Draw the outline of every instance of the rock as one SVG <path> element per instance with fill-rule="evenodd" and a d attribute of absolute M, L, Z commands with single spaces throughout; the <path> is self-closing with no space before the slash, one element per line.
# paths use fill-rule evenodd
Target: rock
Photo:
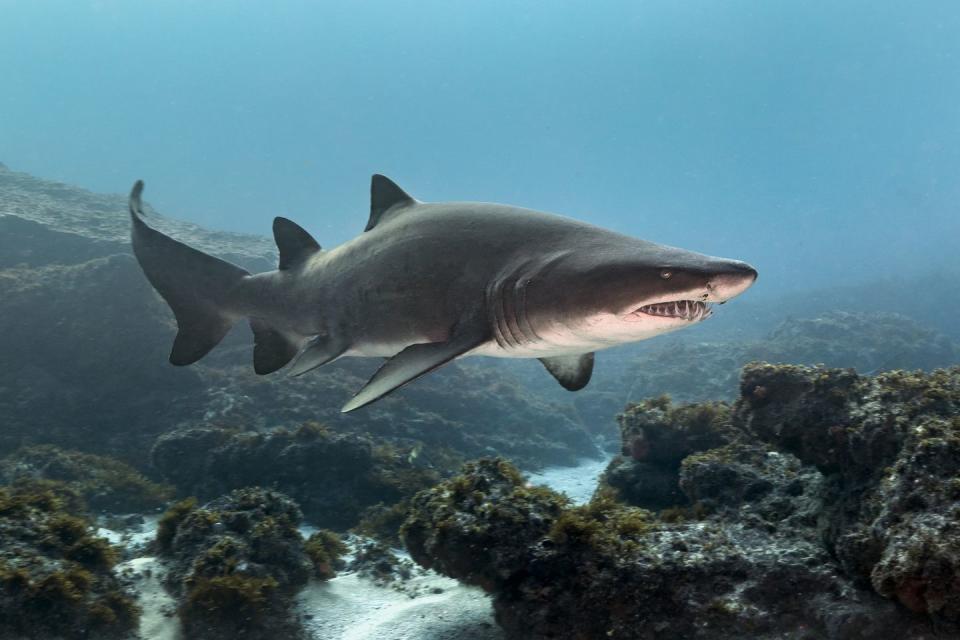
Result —
<path fill-rule="evenodd" d="M 162 536 L 157 540 L 170 569 L 165 580 L 166 586 L 178 600 L 178 608 L 185 637 L 208 640 L 234 638 L 240 634 L 251 639 L 297 636 L 299 624 L 292 612 L 293 597 L 311 575 L 314 565 L 297 528 L 301 518 L 300 510 L 294 502 L 279 492 L 258 488 L 235 490 L 198 508 L 184 502 L 166 516 Z"/>
<path fill-rule="evenodd" d="M 816 638 L 925 637 L 960 634 L 960 482 L 960 368 L 925 373 L 896 371 L 862 377 L 850 370 L 753 363 L 743 369 L 740 398 L 732 409 L 722 404 L 674 406 L 663 397 L 633 405 L 621 418 L 623 449 L 590 504 L 573 508 L 551 491 L 528 487 L 521 476 L 500 460 L 465 466 L 464 473 L 414 497 L 402 533 L 412 556 L 418 563 L 492 592 L 498 619 L 510 638 L 656 638 L 667 634 L 685 638 L 794 637 L 799 629 Z M 656 514 L 634 505 L 661 509 Z"/>
<path fill-rule="evenodd" d="M 140 613 L 132 595 L 113 573 L 112 568 L 120 553 L 105 540 L 92 534 L 92 524 L 76 507 L 68 488 L 51 481 L 22 481 L 8 487 L 0 487 L 0 604 L 0 636 L 7 638 L 126 638 L 137 629 Z"/>
<path fill-rule="evenodd" d="M 82 497 L 89 508 L 95 511 L 108 511 L 114 513 L 128 513 L 150 511 L 163 506 L 173 494 L 171 488 L 150 481 L 127 464 L 107 457 L 64 450 L 48 445 L 20 448 L 0 461 L 0 480 L 11 485 L 19 481 L 45 479 L 64 483 Z"/>
<path fill-rule="evenodd" d="M 743 399 L 737 406 L 737 419 L 761 436 L 823 471 L 830 486 L 830 507 L 821 515 L 827 544 L 845 570 L 883 595 L 894 598 L 910 610 L 960 622 L 960 545 L 955 532 L 960 530 L 960 485 L 956 480 L 960 466 L 960 368 L 929 373 L 894 371 L 871 377 L 857 376 L 854 372 L 756 364 L 744 368 Z"/>
<path fill-rule="evenodd" d="M 806 539 L 720 519 L 674 523 L 661 521 L 648 512 L 603 498 L 583 507 L 569 507 L 562 497 L 548 490 L 526 487 L 520 475 L 501 462 L 489 460 L 466 466 L 462 475 L 416 496 L 402 534 L 415 561 L 468 583 L 477 584 L 493 594 L 497 620 L 511 638 L 611 638 L 652 639 L 666 636 L 688 638 L 783 638 L 802 630 L 812 638 L 910 637 L 928 628 L 869 591 L 858 590 L 835 566 L 824 548 Z"/>
<path fill-rule="evenodd" d="M 612 460 L 600 482 L 615 489 L 622 500 L 633 505 L 651 509 L 658 509 L 681 505 L 686 502 L 678 484 L 681 462 L 690 454 L 718 447 L 731 441 L 735 436 L 729 431 L 730 407 L 723 403 L 705 403 L 700 405 L 674 406 L 667 396 L 630 405 L 617 417 L 621 434 L 621 453 Z"/>
<path fill-rule="evenodd" d="M 200 379 L 196 371 L 167 365 L 168 340 L 172 330 L 168 317 L 130 256 L 120 255 L 68 266 L 0 270 L 0 296 L 3 300 L 3 312 L 0 316 L 0 360 L 7 364 L 0 372 L 0 418 L 5 426 L 0 437 L 0 447 L 10 450 L 24 444 L 42 443 L 97 453 L 107 453 L 145 468 L 145 454 L 156 435 L 169 427 L 176 413 L 197 409 Z"/>
<path fill-rule="evenodd" d="M 160 436 L 152 451 L 153 465 L 184 495 L 195 495 L 205 500 L 232 490 L 249 486 L 273 486 L 295 499 L 313 525 L 342 531 L 358 523 L 363 509 L 381 503 L 391 505 L 438 481 L 438 473 L 409 463 L 408 458 L 386 445 L 375 446 L 371 439 L 351 434 L 337 434 L 316 423 L 308 423 L 295 430 L 278 429 L 269 433 L 245 432 L 206 428 L 177 430 Z"/>

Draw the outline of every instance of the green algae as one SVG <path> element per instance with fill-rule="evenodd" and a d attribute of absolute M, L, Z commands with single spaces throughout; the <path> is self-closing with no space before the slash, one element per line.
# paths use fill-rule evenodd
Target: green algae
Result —
<path fill-rule="evenodd" d="M 197 578 L 188 582 L 188 591 L 180 610 L 180 615 L 189 620 L 201 619 L 206 622 L 234 626 L 238 619 L 246 621 L 259 621 L 269 609 L 274 595 L 278 587 L 278 581 L 271 577 L 257 577 L 241 575 L 218 576 Z"/>
<path fill-rule="evenodd" d="M 36 445 L 21 448 L 0 461 L 0 472 L 9 481 L 28 479 L 58 481 L 74 490 L 92 509 L 126 513 L 146 511 L 160 506 L 172 497 L 172 488 L 151 481 L 127 464 L 109 457 L 64 449 L 51 445 Z"/>
<path fill-rule="evenodd" d="M 342 565 L 341 557 L 349 551 L 347 547 L 336 533 L 328 530 L 321 530 L 312 534 L 305 543 L 305 551 L 312 561 L 314 569 L 314 575 L 321 580 L 327 580 L 336 576 L 336 571 Z"/>
<path fill-rule="evenodd" d="M 105 540 L 94 535 L 92 525 L 77 508 L 72 492 L 51 481 L 23 480 L 12 486 L 0 487 L 0 536 L 4 541 L 0 558 L 0 636 L 79 638 L 95 637 L 112 638 L 126 635 L 138 625 L 140 611 L 134 600 L 125 592 L 111 571 L 119 552 Z"/>
<path fill-rule="evenodd" d="M 197 508 L 197 499 L 194 497 L 188 497 L 177 502 L 170 506 L 159 519 L 156 535 L 156 542 L 161 552 L 166 552 L 170 550 L 179 525 L 184 521 L 187 516 Z"/>

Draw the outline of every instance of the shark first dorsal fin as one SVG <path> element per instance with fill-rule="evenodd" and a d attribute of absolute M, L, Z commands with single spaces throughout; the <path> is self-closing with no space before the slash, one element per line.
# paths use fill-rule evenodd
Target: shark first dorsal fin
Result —
<path fill-rule="evenodd" d="M 320 251 L 321 247 L 311 235 L 297 224 L 290 220 L 282 217 L 275 217 L 273 224 L 273 231 L 276 244 L 280 253 L 279 270 L 285 270 L 300 263 L 312 255 Z"/>
<path fill-rule="evenodd" d="M 545 358 L 539 358 L 542 364 L 564 388 L 570 391 L 576 391 L 585 387 L 591 378 L 594 362 L 594 352 L 571 356 L 560 356 Z"/>
<path fill-rule="evenodd" d="M 395 207 L 402 207 L 414 204 L 418 201 L 409 195 L 390 179 L 380 174 L 373 174 L 371 181 L 371 209 L 369 219 L 364 231 L 369 231 L 379 224 L 386 213 Z"/>

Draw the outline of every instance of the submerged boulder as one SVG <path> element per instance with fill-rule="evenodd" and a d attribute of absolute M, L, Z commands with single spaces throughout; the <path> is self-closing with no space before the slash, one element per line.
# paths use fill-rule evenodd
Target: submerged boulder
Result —
<path fill-rule="evenodd" d="M 441 476 L 435 471 L 418 465 L 409 454 L 382 443 L 377 445 L 369 438 L 351 434 L 337 434 L 317 423 L 307 423 L 294 430 L 278 429 L 267 433 L 247 432 L 206 427 L 179 430 L 160 436 L 152 451 L 153 466 L 184 495 L 194 495 L 204 500 L 247 486 L 272 486 L 295 499 L 313 525 L 344 531 L 358 522 L 365 509 L 379 504 L 392 505 L 437 482 Z"/>
<path fill-rule="evenodd" d="M 158 545 L 169 569 L 165 579 L 166 586 L 178 600 L 180 618 L 186 637 L 207 640 L 221 639 L 295 637 L 299 627 L 292 610 L 292 598 L 314 572 L 314 554 L 310 554 L 297 527 L 302 516 L 295 502 L 278 492 L 257 488 L 237 490 L 199 507 L 193 502 L 180 503 L 165 515 L 158 533 Z"/>
<path fill-rule="evenodd" d="M 810 637 L 838 639 L 884 637 L 923 638 L 936 633 L 960 634 L 960 483 L 960 369 L 860 376 L 850 370 L 753 363 L 743 369 L 740 399 L 732 408 L 715 404 L 676 406 L 661 398 L 629 407 L 621 419 L 623 447 L 590 504 L 574 508 L 556 493 L 530 486 L 505 462 L 488 460 L 465 467 L 464 473 L 414 497 L 402 535 L 415 561 L 492 592 L 498 621 L 512 638 L 757 638 Z"/>
<path fill-rule="evenodd" d="M 929 373 L 894 371 L 867 378 L 848 371 L 755 364 L 745 368 L 737 419 L 761 437 L 820 470 L 829 484 L 829 507 L 823 512 L 825 541 L 845 570 L 883 595 L 894 598 L 910 610 L 960 622 L 960 483 L 960 368 Z"/>
<path fill-rule="evenodd" d="M 815 638 L 869 638 L 889 632 L 908 634 L 926 627 L 902 615 L 894 605 L 868 591 L 859 590 L 838 570 L 823 547 L 805 539 L 745 524 L 715 519 L 667 522 L 642 509 L 627 506 L 602 496 L 585 506 L 573 507 L 558 493 L 526 485 L 521 476 L 502 461 L 488 460 L 465 466 L 464 474 L 417 496 L 402 532 L 409 551 L 417 563 L 492 592 L 497 621 L 512 639 L 630 638 L 783 638 L 802 630 Z"/>
<path fill-rule="evenodd" d="M 140 612 L 132 594 L 111 571 L 120 551 L 93 533 L 93 525 L 79 509 L 78 496 L 66 486 L 52 481 L 23 480 L 0 489 L 0 635 L 5 638 L 44 639 L 126 638 L 137 629 Z"/>
<path fill-rule="evenodd" d="M 47 444 L 21 448 L 0 460 L 0 482 L 15 483 L 27 480 L 43 479 L 61 482 L 77 492 L 91 510 L 115 513 L 130 513 L 148 511 L 162 506 L 172 497 L 172 488 L 152 482 L 129 465 L 109 457 L 61 449 Z"/>
<path fill-rule="evenodd" d="M 705 403 L 697 405 L 674 406 L 668 397 L 662 396 L 628 406 L 617 418 L 621 436 L 621 451 L 608 466 L 601 482 L 617 490 L 622 499 L 628 503 L 646 508 L 657 509 L 679 505 L 685 502 L 678 483 L 681 463 L 686 457 L 694 453 L 718 447 L 732 441 L 735 436 L 730 433 L 730 406 L 724 403 Z"/>

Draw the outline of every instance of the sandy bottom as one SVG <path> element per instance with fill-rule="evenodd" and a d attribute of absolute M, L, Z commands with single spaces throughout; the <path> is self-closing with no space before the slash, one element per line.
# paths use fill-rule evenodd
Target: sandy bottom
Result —
<path fill-rule="evenodd" d="M 311 637 L 318 639 L 341 640 L 498 640 L 505 637 L 494 622 L 488 596 L 479 589 L 465 586 L 431 572 L 405 582 L 404 589 L 412 587 L 423 590 L 424 594 L 414 597 L 388 587 L 380 587 L 354 574 L 339 576 L 325 583 L 315 582 L 307 586 L 297 597 L 297 609 L 300 614 L 308 617 L 304 625 Z"/>
<path fill-rule="evenodd" d="M 415 576 L 398 587 L 384 586 L 354 573 L 343 574 L 327 582 L 312 581 L 296 597 L 296 611 L 310 637 L 319 640 L 500 640 L 505 637 L 494 621 L 490 598 L 480 589 L 466 586 L 431 571 L 419 570 Z M 139 557 L 121 564 L 116 569 L 134 581 L 143 611 L 139 634 L 140 640 L 183 640 L 179 633 L 174 601 L 161 586 L 162 566 L 155 557 Z M 531 484 L 545 485 L 565 493 L 578 505 L 588 501 L 608 460 L 584 459 L 578 466 L 549 468 L 529 476 Z M 147 523 L 140 534 L 121 538 L 112 531 L 101 529 L 101 534 L 129 547 L 139 548 L 154 535 L 155 519 Z M 314 529 L 303 526 L 303 533 L 308 536 Z M 409 557 L 402 551 L 396 550 L 398 557 Z"/>
<path fill-rule="evenodd" d="M 182 640 L 177 619 L 175 615 L 176 603 L 163 587 L 161 581 L 164 571 L 156 557 L 141 557 L 119 564 L 116 570 L 122 575 L 127 575 L 133 579 L 139 598 L 138 602 L 142 610 L 139 631 L 139 637 L 143 640 Z"/>
<path fill-rule="evenodd" d="M 565 493 L 575 504 L 583 504 L 589 501 L 595 491 L 599 477 L 611 460 L 608 456 L 600 459 L 586 458 L 581 460 L 577 466 L 571 467 L 552 467 L 545 469 L 540 472 L 527 474 L 532 485 L 545 485 L 554 490 Z"/>

